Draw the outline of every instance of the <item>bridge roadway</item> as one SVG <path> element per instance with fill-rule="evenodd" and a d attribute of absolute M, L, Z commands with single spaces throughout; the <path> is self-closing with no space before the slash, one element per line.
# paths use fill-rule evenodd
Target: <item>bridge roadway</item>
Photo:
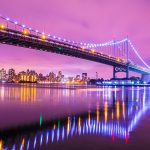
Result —
<path fill-rule="evenodd" d="M 21 31 L 12 30 L 12 29 L 7 28 L 3 30 L 1 28 L 0 33 L 0 43 L 11 45 L 28 48 L 44 51 L 49 52 L 66 55 L 69 56 L 75 57 L 92 61 L 109 65 L 116 67 L 117 66 L 125 68 L 129 67 L 128 68 L 129 70 L 142 74 L 150 74 L 150 70 L 127 62 L 122 60 L 123 59 L 118 60 L 118 58 L 107 56 L 109 55 L 102 54 L 98 52 L 93 52 L 88 49 L 83 49 L 80 47 L 74 44 L 74 45 L 71 44 L 66 42 L 62 42 L 55 40 L 47 38 L 43 40 L 40 36 L 32 34 L 24 35 L 23 34 Z"/>

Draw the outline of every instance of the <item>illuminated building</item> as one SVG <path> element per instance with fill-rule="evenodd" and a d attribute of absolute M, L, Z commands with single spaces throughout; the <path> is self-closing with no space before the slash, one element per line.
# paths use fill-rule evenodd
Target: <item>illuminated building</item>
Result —
<path fill-rule="evenodd" d="M 18 76 L 19 82 L 23 82 L 28 80 L 26 79 L 27 77 L 26 72 L 22 71 L 23 72 L 19 72 Z"/>
<path fill-rule="evenodd" d="M 14 82 L 15 78 L 15 74 L 16 76 L 15 71 L 12 67 L 11 69 L 8 70 L 8 82 Z"/>
<path fill-rule="evenodd" d="M 61 82 L 63 80 L 64 76 L 60 70 L 58 73 L 57 80 L 57 82 Z"/>
<path fill-rule="evenodd" d="M 19 80 L 19 82 L 28 82 L 33 83 L 37 82 L 37 78 L 38 76 L 36 72 L 32 70 L 31 71 L 27 70 L 27 72 L 25 72 L 23 71 L 18 74 Z"/>
<path fill-rule="evenodd" d="M 44 81 L 45 79 L 42 73 L 41 72 L 38 76 L 38 81 Z"/>
<path fill-rule="evenodd" d="M 4 82 L 13 83 L 13 82 L 18 83 L 42 83 L 46 84 L 55 83 L 72 84 L 88 84 L 86 83 L 90 80 L 87 76 L 87 73 L 82 73 L 82 78 L 80 78 L 80 75 L 76 75 L 76 77 L 67 77 L 62 74 L 62 71 L 58 71 L 58 72 L 57 76 L 54 72 L 51 72 L 45 76 L 45 75 L 41 74 L 43 73 L 38 74 L 33 70 L 26 69 L 28 70 L 26 71 L 22 71 L 17 74 L 13 68 L 12 68 L 8 70 L 8 74 L 6 74 L 6 70 L 4 68 L 0 70 L 0 82 Z"/>
<path fill-rule="evenodd" d="M 56 74 L 52 72 L 50 72 L 48 78 L 49 76 L 49 81 L 51 82 L 55 82 L 56 78 Z"/>
<path fill-rule="evenodd" d="M 73 77 L 68 77 L 68 82 L 71 83 L 73 82 Z"/>
<path fill-rule="evenodd" d="M 81 80 L 80 77 L 80 75 L 76 75 L 75 79 L 74 77 L 74 82 L 75 84 L 79 84 Z"/>
<path fill-rule="evenodd" d="M 80 75 L 76 75 L 75 80 L 80 80 Z"/>
<path fill-rule="evenodd" d="M 3 67 L 0 71 L 0 80 L 1 82 L 6 81 L 7 78 L 6 71 Z"/>
<path fill-rule="evenodd" d="M 82 73 L 82 79 L 83 81 L 87 80 L 87 73 Z"/>
<path fill-rule="evenodd" d="M 96 79 L 98 79 L 98 73 L 96 71 Z"/>
<path fill-rule="evenodd" d="M 37 77 L 38 77 L 37 73 L 33 70 L 32 69 L 29 73 L 29 82 L 37 82 Z"/>

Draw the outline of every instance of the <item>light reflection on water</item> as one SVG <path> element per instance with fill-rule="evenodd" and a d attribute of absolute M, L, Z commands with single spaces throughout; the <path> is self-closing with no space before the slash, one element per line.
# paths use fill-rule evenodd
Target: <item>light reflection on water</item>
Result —
<path fill-rule="evenodd" d="M 35 123 L 38 123 L 34 126 L 30 125 L 31 122 L 28 122 L 30 115 L 27 118 L 25 124 L 24 122 L 25 127 L 21 129 L 25 132 L 20 134 L 19 134 L 14 138 L 8 134 L 6 139 L 4 136 L 0 142 L 0 150 L 5 149 L 39 149 L 43 147 L 60 142 L 71 139 L 77 136 L 81 137 L 95 135 L 99 137 L 107 137 L 114 141 L 118 139 L 125 141 L 126 144 L 130 139 L 131 134 L 135 129 L 142 117 L 150 107 L 149 96 L 150 88 L 144 87 L 128 87 L 130 88 L 122 87 L 118 88 L 118 87 L 87 88 L 67 89 L 40 88 L 35 86 L 31 87 L 24 86 L 18 87 L 8 87 L 2 86 L 0 89 L 1 90 L 0 101 L 1 104 L 7 101 L 16 101 L 22 105 L 25 103 L 28 104 L 44 103 L 47 101 L 46 105 L 49 105 L 49 109 L 56 107 L 54 114 L 51 116 L 47 115 L 46 117 L 45 114 L 49 112 L 44 104 L 45 110 L 40 111 L 39 120 L 34 120 Z M 34 110 L 32 111 L 39 112 L 34 109 L 41 107 L 38 105 L 30 107 Z M 31 126 L 32 131 L 26 133 L 26 125 L 28 129 Z M 64 106 L 66 106 L 67 111 L 61 110 Z M 75 108 L 74 110 L 70 110 L 68 107 L 72 108 L 72 104 Z M 62 117 L 58 112 L 64 113 Z M 14 119 L 19 124 L 20 122 Z M 38 116 L 39 114 L 33 114 Z M 28 115 L 28 112 L 25 113 Z"/>

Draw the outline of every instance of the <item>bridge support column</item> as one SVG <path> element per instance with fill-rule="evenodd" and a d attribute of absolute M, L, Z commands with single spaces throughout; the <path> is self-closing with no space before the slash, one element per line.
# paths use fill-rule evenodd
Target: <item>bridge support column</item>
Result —
<path fill-rule="evenodd" d="M 129 67 L 127 66 L 123 67 L 125 66 L 113 66 L 113 76 L 114 80 L 116 77 L 116 73 L 123 72 L 124 72 L 126 73 L 126 77 L 128 80 L 129 76 Z"/>
<path fill-rule="evenodd" d="M 116 76 L 115 65 L 114 67 L 113 65 L 113 77 L 115 80 Z"/>
<path fill-rule="evenodd" d="M 126 72 L 126 78 L 129 79 L 129 67 L 127 65 Z"/>
<path fill-rule="evenodd" d="M 142 74 L 142 78 L 141 76 L 142 81 L 145 81 L 146 83 L 150 82 L 150 74 Z"/>

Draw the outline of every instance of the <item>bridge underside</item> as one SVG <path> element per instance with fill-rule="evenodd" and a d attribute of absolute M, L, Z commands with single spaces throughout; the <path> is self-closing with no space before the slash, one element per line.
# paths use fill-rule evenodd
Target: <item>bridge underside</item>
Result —
<path fill-rule="evenodd" d="M 138 73 L 143 75 L 144 74 L 150 74 L 150 72 L 146 70 L 141 70 L 143 69 L 138 68 L 135 66 L 130 66 L 129 64 L 129 69 L 130 71 Z"/>
<path fill-rule="evenodd" d="M 11 31 L 11 30 L 6 32 L 0 30 L 0 43 L 11 45 L 28 48 L 44 51 L 49 52 L 66 55 L 69 56 L 80 58 L 93 61 L 113 66 L 114 65 L 118 65 L 118 63 L 123 66 L 126 65 L 118 62 L 114 60 L 107 60 L 109 59 L 103 56 L 97 55 L 90 53 L 89 53 L 85 51 L 81 51 L 81 48 L 79 47 L 66 44 L 63 44 L 59 42 L 50 41 L 46 41 L 42 40 L 37 36 L 34 35 L 33 37 L 31 36 L 23 36 L 20 32 L 14 33 L 16 31 Z"/>

